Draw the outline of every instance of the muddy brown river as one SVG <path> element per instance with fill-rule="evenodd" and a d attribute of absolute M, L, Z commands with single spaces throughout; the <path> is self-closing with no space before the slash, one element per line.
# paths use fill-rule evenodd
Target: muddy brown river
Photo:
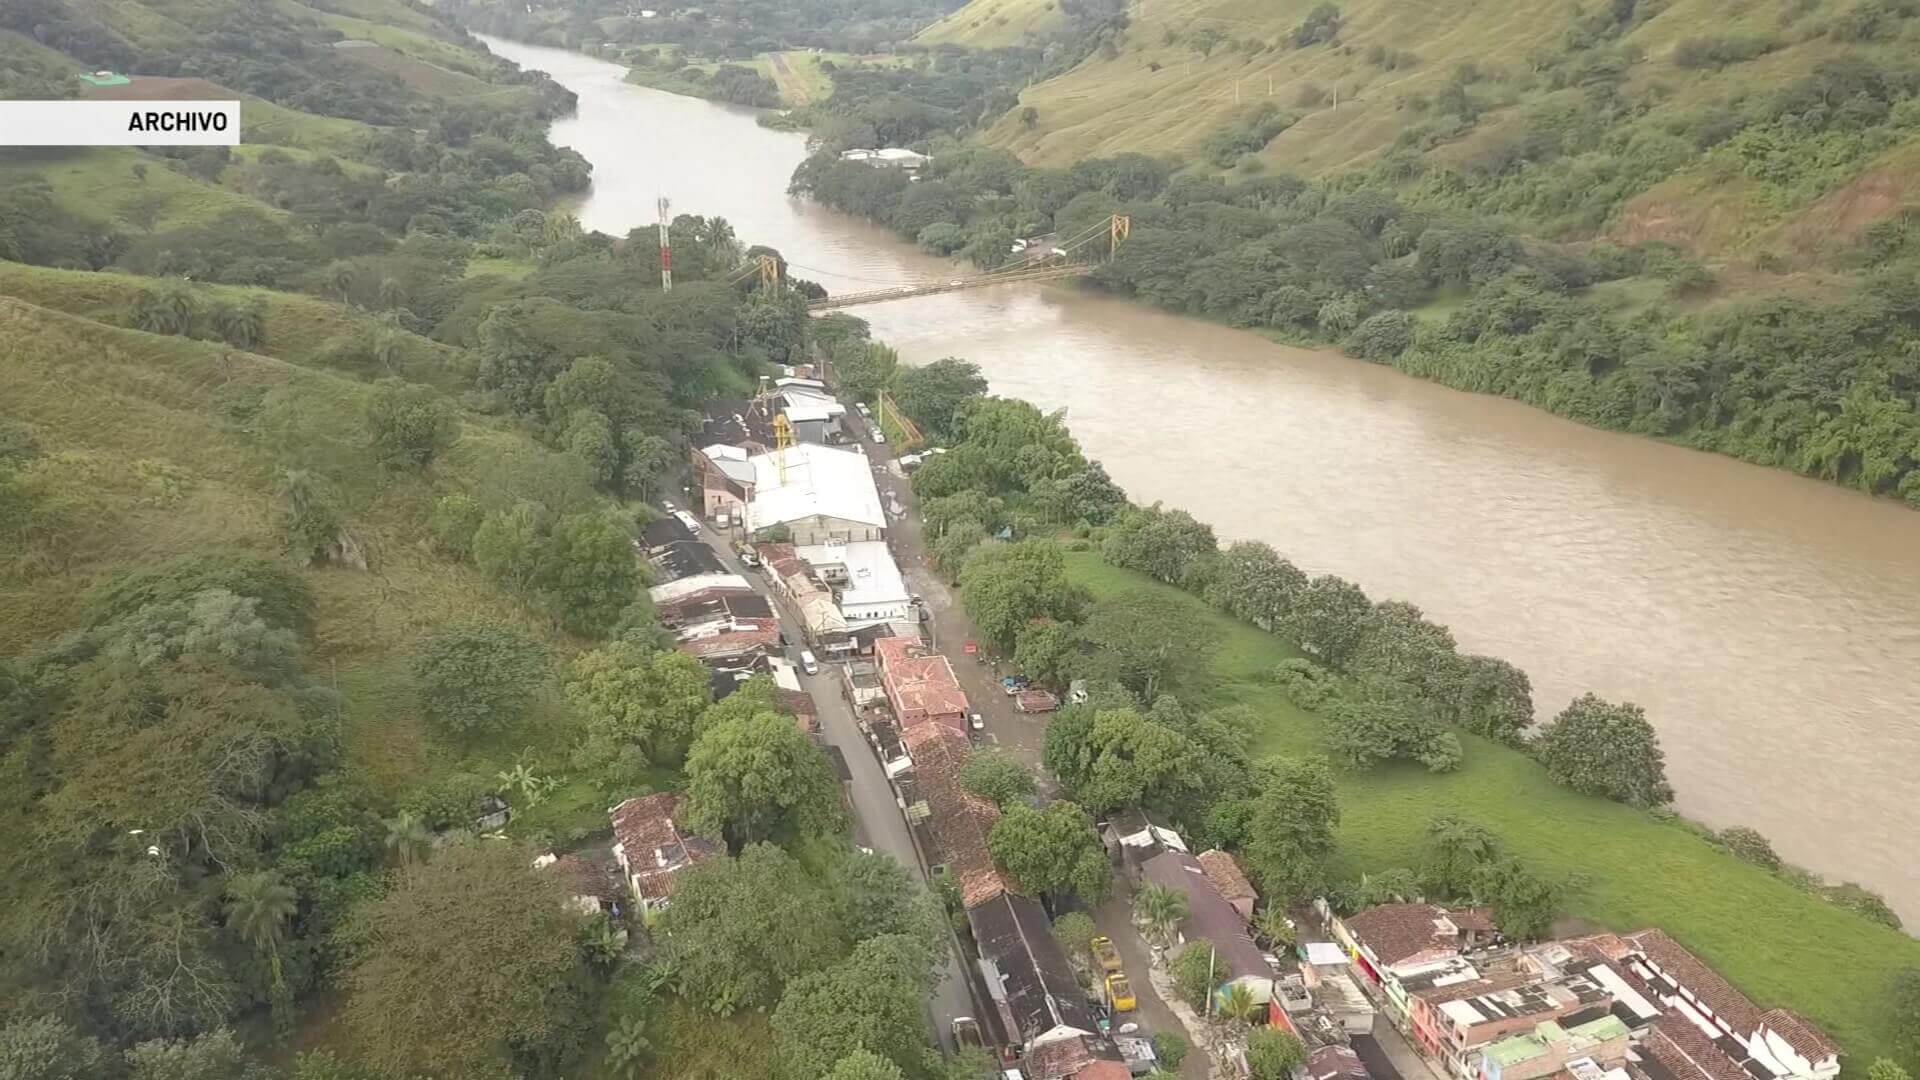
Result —
<path fill-rule="evenodd" d="M 1464 649 L 1506 657 L 1530 672 L 1543 718 L 1584 689 L 1643 704 L 1661 733 L 1681 811 L 1715 826 L 1746 824 L 1765 832 L 1785 859 L 1882 891 L 1909 923 L 1920 923 L 1920 861 L 1904 856 L 1920 807 L 1920 514 L 1799 477 L 1627 436 L 1595 431 L 1502 399 L 1462 394 L 1331 353 L 1299 349 L 1066 287 L 1008 286 L 854 308 L 911 362 L 959 355 L 980 365 L 995 391 L 1066 411 L 1074 433 L 1137 501 L 1163 500 L 1212 523 L 1224 539 L 1264 539 L 1310 572 L 1333 572 L 1361 583 L 1375 599 L 1407 598 L 1450 627 Z M 725 216 L 745 242 L 777 246 L 800 274 L 842 293 L 963 273 L 873 227 L 786 196 L 787 178 L 806 153 L 804 136 L 759 128 L 750 112 L 624 84 L 620 67 L 560 50 L 489 40 L 498 53 L 551 74 L 580 95 L 580 111 L 551 132 L 594 162 L 596 187 L 577 209 L 584 226 L 618 234 L 653 220 L 655 196 L 667 194 L 677 211 Z"/>

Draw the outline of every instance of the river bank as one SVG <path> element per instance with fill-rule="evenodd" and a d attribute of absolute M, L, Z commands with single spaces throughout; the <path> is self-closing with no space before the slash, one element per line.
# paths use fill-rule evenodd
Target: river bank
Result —
<path fill-rule="evenodd" d="M 1265 539 L 1312 573 L 1337 572 L 1380 596 L 1408 597 L 1453 629 L 1463 649 L 1507 657 L 1530 673 L 1544 714 L 1584 689 L 1645 704 L 1662 735 L 1682 811 L 1718 827 L 1746 823 L 1769 835 L 1785 858 L 1880 889 L 1909 920 L 1920 918 L 1920 868 L 1903 859 L 1900 837 L 1920 823 L 1909 763 L 1920 749 L 1920 525 L 1909 512 L 1813 481 L 1560 420 L 1513 401 L 1463 394 L 1324 351 L 1285 348 L 1238 331 L 1067 288 L 1009 288 L 935 296 L 858 310 L 911 363 L 959 354 L 981 365 L 994 391 L 1069 411 L 1076 434 L 1138 502 L 1166 501 L 1219 524 L 1224 539 Z M 784 196 L 786 179 L 806 154 L 803 136 L 758 127 L 752 113 L 627 85 L 621 68 L 575 54 L 498 42 L 495 51 L 550 73 L 581 95 L 580 112 L 554 126 L 553 138 L 596 162 L 595 190 L 577 208 L 584 226 L 618 234 L 652 219 L 654 197 L 666 193 L 680 211 L 724 215 L 743 238 L 780 247 L 800 273 L 838 291 L 952 274 L 949 263 L 914 250 L 878 229 Z"/>

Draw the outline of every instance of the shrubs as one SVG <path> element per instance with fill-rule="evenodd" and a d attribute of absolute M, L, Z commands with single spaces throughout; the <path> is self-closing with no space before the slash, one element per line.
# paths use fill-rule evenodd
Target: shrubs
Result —
<path fill-rule="evenodd" d="M 1772 39 L 1748 35 L 1715 35 L 1687 38 L 1677 43 L 1673 52 L 1674 64 L 1684 68 L 1718 68 L 1755 59 L 1773 50 L 1779 44 Z"/>
<path fill-rule="evenodd" d="M 414 658 L 412 670 L 422 712 L 437 725 L 456 735 L 505 730 L 516 726 L 525 718 L 537 690 L 548 674 L 547 652 L 541 643 L 516 627 L 476 620 L 448 626 L 426 642 Z"/>
<path fill-rule="evenodd" d="M 1203 145 L 1203 152 L 1211 163 L 1222 168 L 1232 168 L 1245 154 L 1256 153 L 1297 121 L 1297 116 L 1268 103 L 1262 103 L 1211 134 Z"/>
<path fill-rule="evenodd" d="M 1730 853 L 1743 860 L 1771 871 L 1777 871 L 1782 863 L 1766 838 L 1756 830 L 1741 825 L 1722 830 L 1716 837 Z"/>
<path fill-rule="evenodd" d="M 1543 729 L 1535 745 L 1539 757 L 1555 781 L 1579 791 L 1643 807 L 1657 806 L 1671 801 L 1673 793 L 1664 775 L 1664 756 L 1657 737 L 1642 708 L 1631 703 L 1612 704 L 1588 692 L 1575 700 Z"/>
<path fill-rule="evenodd" d="M 1414 329 L 1413 318 L 1403 311 L 1391 310 L 1377 313 L 1369 317 L 1356 328 L 1346 342 L 1346 349 L 1353 354 L 1370 361 L 1386 362 L 1396 358 L 1412 345 Z"/>

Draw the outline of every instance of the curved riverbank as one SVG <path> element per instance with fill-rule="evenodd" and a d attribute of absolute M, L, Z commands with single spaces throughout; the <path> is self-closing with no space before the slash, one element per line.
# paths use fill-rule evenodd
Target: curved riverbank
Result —
<path fill-rule="evenodd" d="M 1920 516 L 1825 484 L 1555 418 L 1513 401 L 1464 394 L 1327 352 L 1303 350 L 1071 288 L 1006 287 L 885 304 L 857 311 L 911 362 L 958 354 L 981 365 L 995 391 L 1068 411 L 1075 434 L 1137 501 L 1165 500 L 1216 524 L 1224 538 L 1262 538 L 1310 571 L 1339 573 L 1379 596 L 1411 599 L 1453 629 L 1464 650 L 1503 656 L 1531 673 L 1542 713 L 1551 715 L 1580 689 L 1643 703 L 1661 732 L 1682 811 L 1716 826 L 1754 825 L 1790 860 L 1879 889 L 1911 921 L 1920 920 L 1920 871 L 1897 840 L 1920 823 L 1910 763 L 1920 744 Z M 951 273 L 950 267 L 873 228 L 784 196 L 788 175 L 805 155 L 804 136 L 759 128 L 750 112 L 628 85 L 619 67 L 572 53 L 500 42 L 495 51 L 551 74 L 581 95 L 579 114 L 556 125 L 552 136 L 595 161 L 595 191 L 577 208 L 584 225 L 617 234 L 652 220 L 654 197 L 666 193 L 679 211 L 724 215 L 744 239 L 781 248 L 801 274 L 840 292 Z"/>

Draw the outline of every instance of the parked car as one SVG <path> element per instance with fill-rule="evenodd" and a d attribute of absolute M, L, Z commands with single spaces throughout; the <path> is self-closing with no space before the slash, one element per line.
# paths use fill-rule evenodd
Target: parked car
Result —
<path fill-rule="evenodd" d="M 1029 687 L 1031 681 L 1023 675 L 1010 675 L 1002 678 L 1001 683 L 1004 692 L 1009 696 L 1015 695 Z"/>
<path fill-rule="evenodd" d="M 722 529 L 726 529 L 730 527 L 731 518 L 728 512 L 721 512 L 715 515 L 715 524 Z"/>
<path fill-rule="evenodd" d="M 863 418 L 871 418 L 871 411 L 868 405 L 863 402 L 857 402 L 856 408 L 858 412 Z"/>
<path fill-rule="evenodd" d="M 872 441 L 877 444 L 883 445 L 887 442 L 884 432 L 876 428 L 872 432 Z"/>
<path fill-rule="evenodd" d="M 1120 972 L 1114 972 L 1106 975 L 1105 984 L 1108 1003 L 1115 1013 L 1135 1010 L 1137 1002 L 1126 975 Z"/>
<path fill-rule="evenodd" d="M 978 712 L 970 713 L 969 723 L 970 729 L 977 734 L 984 731 L 984 723 L 982 715 Z"/>
<path fill-rule="evenodd" d="M 1093 956 L 1100 969 L 1109 973 L 1121 971 L 1122 961 L 1117 948 L 1109 937 L 1102 935 L 1092 937 L 1090 944 Z"/>
<path fill-rule="evenodd" d="M 820 666 L 814 654 L 809 650 L 802 650 L 800 654 L 800 665 L 808 675 L 817 675 L 820 671 Z"/>

